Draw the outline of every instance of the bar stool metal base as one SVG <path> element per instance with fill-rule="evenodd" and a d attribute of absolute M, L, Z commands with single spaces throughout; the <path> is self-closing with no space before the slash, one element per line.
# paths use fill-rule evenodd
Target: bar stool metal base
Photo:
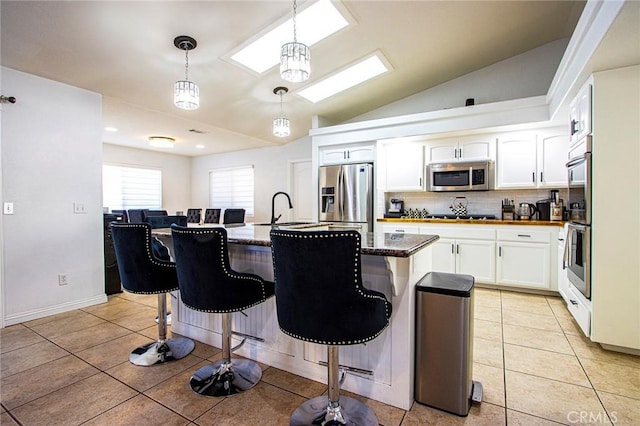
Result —
<path fill-rule="evenodd" d="M 190 339 L 182 337 L 175 337 L 161 341 L 154 341 L 139 347 L 133 350 L 129 357 L 129 361 L 134 364 L 140 366 L 150 366 L 165 363 L 183 358 L 189 354 L 195 347 L 195 343 Z"/>
<path fill-rule="evenodd" d="M 290 419 L 290 426 L 317 425 L 343 425 L 358 426 L 371 425 L 378 426 L 379 422 L 374 412 L 364 404 L 356 399 L 345 396 L 340 396 L 338 407 L 329 407 L 328 396 L 320 396 L 309 400 L 299 406 L 293 413 Z"/>
<path fill-rule="evenodd" d="M 222 360 L 201 368 L 194 373 L 190 380 L 190 386 L 193 391 L 203 396 L 216 397 L 223 397 L 235 395 L 251 388 L 259 382 L 262 376 L 262 369 L 254 362 L 249 360 L 239 359 L 233 359 L 231 362 Z"/>

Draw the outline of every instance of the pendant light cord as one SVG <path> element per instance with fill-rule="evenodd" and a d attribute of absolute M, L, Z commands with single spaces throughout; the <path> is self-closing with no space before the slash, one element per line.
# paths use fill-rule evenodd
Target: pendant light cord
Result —
<path fill-rule="evenodd" d="M 297 38 L 296 21 L 297 4 L 296 0 L 294 0 L 293 3 L 293 19 L 292 17 L 293 25 L 293 32 L 294 36 L 293 38 L 295 43 L 297 42 Z"/>
<path fill-rule="evenodd" d="M 284 117 L 283 110 L 283 95 L 281 90 L 280 93 L 280 105 L 281 117 Z"/>
<path fill-rule="evenodd" d="M 189 67 L 188 58 L 188 49 L 185 49 L 185 80 L 188 81 L 188 65 Z"/>

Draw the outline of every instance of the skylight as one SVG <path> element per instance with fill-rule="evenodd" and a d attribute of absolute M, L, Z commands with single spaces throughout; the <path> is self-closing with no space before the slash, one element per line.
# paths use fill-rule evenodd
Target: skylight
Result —
<path fill-rule="evenodd" d="M 314 103 L 318 102 L 386 72 L 391 69 L 383 60 L 381 53 L 377 53 L 356 63 L 335 74 L 301 90 L 297 94 Z"/>
<path fill-rule="evenodd" d="M 262 73 L 279 63 L 280 49 L 283 44 L 293 40 L 293 24 L 291 18 L 276 27 L 249 44 L 231 56 L 231 59 L 258 73 Z M 310 46 L 347 26 L 349 23 L 343 14 L 334 6 L 330 0 L 320 0 L 297 14 L 296 22 L 297 32 L 297 41 Z"/>

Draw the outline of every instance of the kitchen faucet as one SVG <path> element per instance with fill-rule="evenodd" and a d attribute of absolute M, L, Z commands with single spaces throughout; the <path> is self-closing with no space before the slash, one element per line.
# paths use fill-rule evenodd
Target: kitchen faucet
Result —
<path fill-rule="evenodd" d="M 283 192 L 280 191 L 275 193 L 272 198 L 271 215 L 271 219 L 270 224 L 274 225 L 281 216 L 281 214 L 276 217 L 275 216 L 275 200 L 278 195 L 281 194 L 285 195 L 287 199 L 289 204 L 289 208 L 292 209 L 293 207 L 290 197 L 287 193 Z"/>

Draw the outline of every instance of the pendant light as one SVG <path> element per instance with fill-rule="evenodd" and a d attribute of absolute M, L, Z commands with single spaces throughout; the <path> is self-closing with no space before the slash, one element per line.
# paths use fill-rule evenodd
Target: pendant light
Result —
<path fill-rule="evenodd" d="M 283 44 L 281 48 L 280 65 L 280 74 L 283 79 L 290 82 L 302 82 L 307 80 L 310 75 L 310 51 L 309 47 L 302 43 L 297 42 L 296 17 L 297 5 L 296 0 L 293 0 L 293 42 Z"/>
<path fill-rule="evenodd" d="M 197 44 L 196 40 L 188 36 L 179 36 L 174 39 L 174 46 L 185 51 L 185 80 L 177 81 L 174 86 L 174 103 L 176 107 L 187 110 L 193 110 L 199 108 L 199 87 L 188 79 L 188 51 L 196 48 Z"/>
<path fill-rule="evenodd" d="M 280 97 L 280 117 L 273 119 L 273 132 L 274 136 L 279 137 L 286 137 L 290 135 L 290 123 L 289 119 L 285 118 L 283 113 L 282 98 L 289 90 L 285 87 L 277 87 L 273 90 L 274 94 L 281 96 Z"/>

